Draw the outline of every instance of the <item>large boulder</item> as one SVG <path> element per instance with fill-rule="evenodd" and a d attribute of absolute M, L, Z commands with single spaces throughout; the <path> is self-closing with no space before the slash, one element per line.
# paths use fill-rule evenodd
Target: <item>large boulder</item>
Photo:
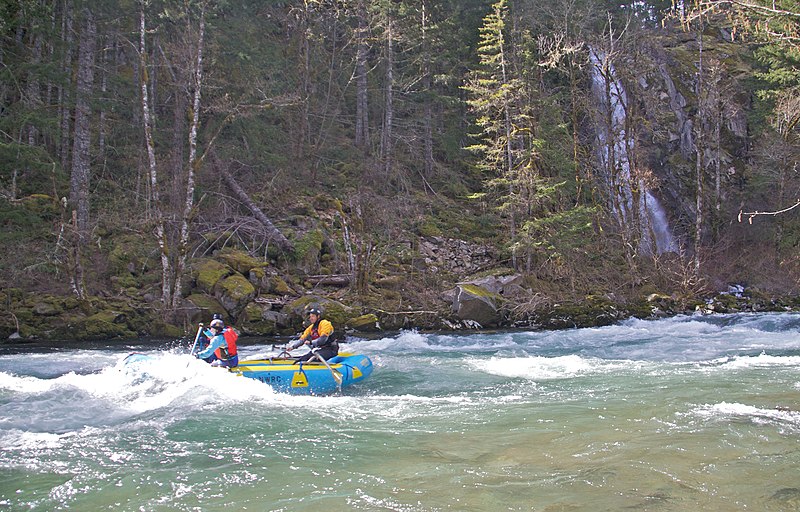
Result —
<path fill-rule="evenodd" d="M 276 311 L 272 311 L 268 305 L 267 306 L 253 302 L 246 306 L 237 323 L 243 334 L 250 335 L 274 335 L 288 326 L 288 318 L 286 315 Z"/>
<path fill-rule="evenodd" d="M 328 319 L 333 325 L 335 330 L 342 331 L 348 320 L 354 316 L 350 308 L 339 302 L 323 297 L 315 295 L 306 295 L 291 302 L 284 307 L 283 311 L 289 318 L 292 326 L 298 326 L 303 325 L 307 320 L 306 311 L 311 307 L 317 307 L 322 309 L 323 313 L 323 318 Z"/>
<path fill-rule="evenodd" d="M 520 273 L 502 276 L 488 276 L 464 282 L 459 284 L 470 284 L 484 289 L 493 294 L 500 295 L 507 297 L 511 297 L 523 295 L 527 293 L 523 286 L 523 277 Z"/>
<path fill-rule="evenodd" d="M 347 323 L 347 327 L 359 332 L 371 332 L 380 331 L 381 329 L 378 318 L 374 313 L 370 313 L 349 319 Z"/>
<path fill-rule="evenodd" d="M 195 325 L 199 322 L 209 322 L 215 313 L 224 314 L 226 312 L 222 305 L 215 298 L 205 294 L 195 293 L 186 297 L 184 304 L 185 318 L 189 324 Z"/>
<path fill-rule="evenodd" d="M 255 287 L 241 274 L 235 273 L 217 282 L 215 287 L 214 296 L 231 316 L 237 317 L 253 299 L 256 293 Z"/>
<path fill-rule="evenodd" d="M 246 275 L 253 269 L 262 269 L 269 266 L 268 262 L 254 258 L 244 251 L 233 249 L 224 249 L 214 254 L 215 259 L 219 260 L 226 264 L 237 272 Z"/>
<path fill-rule="evenodd" d="M 484 327 L 496 325 L 500 319 L 500 314 L 497 307 L 499 296 L 483 287 L 471 284 L 460 284 L 456 286 L 452 307 L 453 311 L 458 318 L 465 321 L 477 322 L 480 326 Z"/>
<path fill-rule="evenodd" d="M 212 259 L 202 258 L 192 262 L 193 274 L 197 287 L 202 291 L 206 293 L 213 293 L 217 284 L 222 279 L 234 273 L 233 269 L 227 265 Z"/>

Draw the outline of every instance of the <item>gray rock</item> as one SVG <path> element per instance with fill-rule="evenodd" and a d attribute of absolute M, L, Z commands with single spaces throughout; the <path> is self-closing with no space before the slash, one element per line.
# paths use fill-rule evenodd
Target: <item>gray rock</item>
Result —
<path fill-rule="evenodd" d="M 479 286 L 473 285 L 463 284 L 457 286 L 455 292 L 455 297 L 453 303 L 453 311 L 459 319 L 473 321 L 478 323 L 482 326 L 496 325 L 500 318 L 495 299 L 495 294 Z"/>

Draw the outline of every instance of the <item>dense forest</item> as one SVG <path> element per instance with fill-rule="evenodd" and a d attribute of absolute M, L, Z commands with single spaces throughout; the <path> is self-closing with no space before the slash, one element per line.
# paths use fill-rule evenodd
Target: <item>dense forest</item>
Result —
<path fill-rule="evenodd" d="M 732 309 L 743 294 L 749 308 L 792 309 L 798 292 L 800 224 L 793 208 L 800 200 L 800 2 L 793 0 L 607 2 L 586 0 L 392 0 L 288 1 L 240 0 L 6 0 L 0 6 L 0 236 L 4 242 L 0 296 L 8 313 L 0 321 L 1 338 L 83 339 L 153 335 L 179 337 L 217 311 L 246 334 L 295 333 L 308 303 L 320 304 L 341 329 L 599 325 L 627 315 L 648 316 L 701 308 Z"/>

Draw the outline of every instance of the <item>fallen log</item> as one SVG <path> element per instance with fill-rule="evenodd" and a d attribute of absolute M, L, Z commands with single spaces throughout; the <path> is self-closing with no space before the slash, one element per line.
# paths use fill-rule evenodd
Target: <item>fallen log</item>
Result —
<path fill-rule="evenodd" d="M 306 276 L 305 279 L 313 285 L 328 286 L 333 286 L 344 287 L 349 286 L 352 280 L 352 275 L 348 274 L 328 274 L 324 275 L 314 275 Z"/>
<path fill-rule="evenodd" d="M 281 249 L 287 252 L 292 252 L 294 248 L 292 244 L 272 223 L 269 219 L 244 190 L 236 181 L 226 166 L 221 161 L 213 150 L 210 154 L 213 166 L 217 172 L 219 172 L 228 186 L 242 203 L 244 203 L 254 216 L 265 229 L 265 233 L 269 239 L 274 241 Z"/>

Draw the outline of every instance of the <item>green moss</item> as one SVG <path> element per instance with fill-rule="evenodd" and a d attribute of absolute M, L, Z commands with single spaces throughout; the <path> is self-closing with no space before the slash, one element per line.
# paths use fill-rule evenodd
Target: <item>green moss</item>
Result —
<path fill-rule="evenodd" d="M 192 294 L 185 299 L 197 307 L 202 310 L 202 316 L 198 321 L 210 318 L 215 313 L 223 314 L 225 310 L 219 302 L 214 298 L 208 295 L 202 294 Z"/>
<path fill-rule="evenodd" d="M 502 300 L 502 296 L 491 292 L 482 287 L 476 285 L 468 284 L 459 285 L 463 290 L 475 296 L 480 297 L 488 298 L 494 300 Z"/>
<path fill-rule="evenodd" d="M 272 276 L 269 281 L 270 283 L 270 292 L 275 294 L 282 295 L 290 294 L 292 291 L 288 285 L 281 277 L 277 276 Z"/>
<path fill-rule="evenodd" d="M 313 198 L 313 207 L 318 210 L 334 210 L 340 212 L 342 211 L 342 205 L 341 201 L 336 198 L 326 194 L 319 194 Z"/>
<path fill-rule="evenodd" d="M 229 297 L 238 301 L 240 301 L 246 297 L 253 297 L 255 294 L 255 288 L 249 281 L 239 274 L 235 274 L 221 280 L 217 283 L 217 287 L 220 292 Z"/>
<path fill-rule="evenodd" d="M 233 271 L 229 266 L 211 259 L 204 258 L 193 261 L 192 265 L 194 278 L 198 288 L 207 293 L 212 293 L 217 283 L 222 279 L 230 275 Z"/>
<path fill-rule="evenodd" d="M 300 239 L 294 243 L 294 260 L 302 264 L 308 265 L 317 262 L 321 253 L 325 237 L 321 230 L 315 229 L 308 232 Z"/>
<path fill-rule="evenodd" d="M 246 252 L 241 250 L 231 249 L 224 249 L 214 254 L 214 258 L 222 262 L 241 274 L 246 274 L 252 269 L 262 269 L 270 264 L 269 263 L 255 258 Z"/>
<path fill-rule="evenodd" d="M 133 338 L 137 334 L 129 329 L 123 317 L 119 312 L 113 311 L 102 311 L 78 321 L 71 330 L 74 338 L 80 340 L 101 340 L 113 338 Z"/>
<path fill-rule="evenodd" d="M 417 225 L 416 230 L 419 235 L 425 237 L 442 236 L 442 230 L 438 227 L 434 221 L 430 219 L 427 219 Z"/>
<path fill-rule="evenodd" d="M 357 331 L 367 332 L 379 330 L 378 317 L 372 313 L 363 315 L 347 320 L 347 326 Z"/>
<path fill-rule="evenodd" d="M 117 235 L 111 238 L 112 242 L 111 248 L 108 254 L 108 259 L 111 270 L 116 276 L 123 277 L 128 277 L 132 275 L 137 275 L 147 270 L 147 261 L 154 244 L 149 238 L 136 234 L 125 234 L 121 235 Z M 121 284 L 122 288 L 127 285 Z"/>

